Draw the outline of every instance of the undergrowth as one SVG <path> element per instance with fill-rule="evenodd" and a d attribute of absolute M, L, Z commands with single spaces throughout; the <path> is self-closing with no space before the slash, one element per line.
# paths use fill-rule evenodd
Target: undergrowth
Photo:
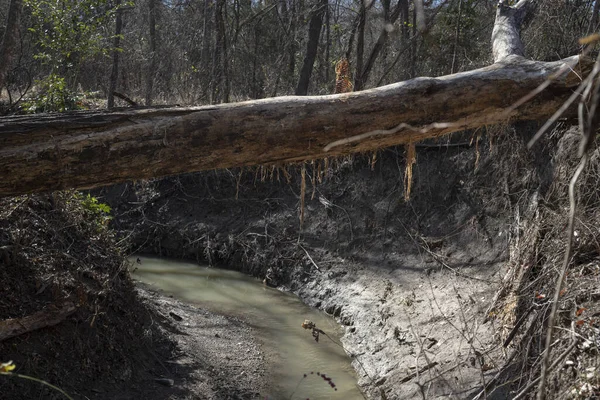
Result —
<path fill-rule="evenodd" d="M 512 387 L 517 398 L 525 398 L 539 375 L 550 307 L 558 270 L 564 257 L 569 202 L 567 192 L 569 181 L 577 165 L 576 155 L 580 135 L 574 130 L 558 126 L 548 142 L 553 143 L 551 163 L 552 178 L 545 187 L 538 179 L 535 186 L 527 188 L 514 212 L 514 227 L 507 273 L 493 307 L 489 311 L 489 317 L 501 323 L 500 340 L 508 354 L 506 364 L 486 389 L 487 395 L 493 393 L 495 388 L 505 385 Z M 559 300 L 557 326 L 552 348 L 551 370 L 547 393 L 551 398 L 595 398 L 600 395 L 599 363 L 600 357 L 600 293 L 597 288 L 600 281 L 600 196 L 597 187 L 600 176 L 600 150 L 596 146 L 591 153 L 588 167 L 583 173 L 578 187 L 576 220 L 573 245 L 573 256 Z"/>

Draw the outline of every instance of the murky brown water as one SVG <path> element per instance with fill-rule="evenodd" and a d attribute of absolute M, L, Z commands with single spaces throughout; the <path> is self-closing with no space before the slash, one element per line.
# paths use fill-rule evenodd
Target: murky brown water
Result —
<path fill-rule="evenodd" d="M 364 398 L 356 386 L 356 376 L 350 364 L 350 360 L 341 347 L 326 337 L 321 336 L 317 344 L 309 331 L 301 327 L 303 320 L 308 319 L 339 343 L 341 328 L 335 321 L 324 313 L 306 306 L 296 296 L 263 286 L 261 282 L 249 276 L 233 271 L 198 266 L 194 264 L 163 259 L 140 257 L 142 263 L 135 266 L 134 278 L 163 290 L 181 300 L 198 305 L 216 312 L 241 317 L 255 328 L 263 337 L 266 346 L 270 347 L 269 353 L 274 355 L 273 375 L 273 392 L 264 394 L 270 399 L 338 399 L 351 400 Z M 325 373 L 336 384 L 336 392 L 325 381 L 317 376 L 317 372 Z M 301 379 L 305 373 L 307 378 Z"/>

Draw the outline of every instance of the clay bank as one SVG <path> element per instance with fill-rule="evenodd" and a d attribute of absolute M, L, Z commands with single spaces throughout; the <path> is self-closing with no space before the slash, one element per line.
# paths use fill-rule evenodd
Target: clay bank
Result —
<path fill-rule="evenodd" d="M 131 251 L 231 268 L 254 276 L 268 285 L 295 293 L 308 305 L 324 311 L 343 325 L 341 341 L 357 375 L 359 386 L 369 399 L 406 399 L 427 396 L 473 397 L 499 370 L 503 356 L 495 335 L 499 328 L 493 320 L 484 323 L 486 313 L 499 289 L 509 253 L 510 213 L 505 212 L 508 199 L 491 200 L 498 189 L 487 182 L 504 179 L 501 168 L 472 170 L 481 151 L 480 164 L 500 159 L 496 152 L 483 153 L 483 140 L 479 148 L 456 146 L 419 149 L 410 201 L 404 201 L 403 179 L 403 150 L 393 149 L 380 152 L 375 163 L 371 155 L 306 163 L 303 225 L 299 222 L 303 167 L 267 167 L 193 174 L 157 181 L 115 186 L 96 193 L 115 209 L 114 227 L 131 240 Z M 302 321 L 294 321 L 290 335 L 296 335 Z M 508 147 L 512 145 L 508 140 L 495 145 Z"/>

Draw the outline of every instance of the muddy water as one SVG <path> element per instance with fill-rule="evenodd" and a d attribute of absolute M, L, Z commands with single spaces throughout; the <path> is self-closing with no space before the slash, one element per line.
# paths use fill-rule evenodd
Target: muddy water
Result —
<path fill-rule="evenodd" d="M 341 347 L 321 334 L 318 344 L 313 338 L 310 331 L 301 328 L 301 323 L 308 318 L 338 343 L 341 329 L 335 321 L 324 313 L 306 306 L 296 296 L 265 287 L 256 279 L 234 271 L 198 266 L 194 264 L 162 259 L 140 257 L 141 261 L 133 275 L 136 279 L 159 288 L 183 301 L 200 305 L 215 312 L 241 317 L 259 333 L 274 365 L 268 367 L 273 371 L 271 393 L 264 393 L 265 397 L 272 399 L 338 399 L 351 400 L 364 398 L 356 386 L 356 378 L 349 359 Z M 333 390 L 325 381 L 317 376 L 317 372 L 321 372 L 332 378 L 338 391 Z"/>

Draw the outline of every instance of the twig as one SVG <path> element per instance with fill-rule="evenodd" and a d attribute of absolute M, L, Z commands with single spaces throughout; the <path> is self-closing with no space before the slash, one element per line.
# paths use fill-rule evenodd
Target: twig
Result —
<path fill-rule="evenodd" d="M 396 219 L 402 226 L 411 239 L 415 245 L 424 250 L 437 262 L 443 267 L 446 268 L 458 276 L 461 276 L 465 278 L 479 281 L 489 283 L 496 283 L 492 281 L 487 279 L 473 277 L 462 273 L 448 264 L 442 260 L 440 255 L 430 250 L 428 246 L 421 245 L 418 242 L 399 218 Z M 425 243 L 427 242 L 422 239 Z"/>
<path fill-rule="evenodd" d="M 568 354 L 574 349 L 577 344 L 577 342 L 575 339 L 566 351 L 559 356 L 559 358 L 555 360 L 548 370 L 552 370 L 559 365 Z M 542 378 L 541 376 L 534 380 L 529 384 L 520 392 L 512 400 L 518 400 L 524 398 L 527 393 L 539 382 L 541 382 Z"/>
<path fill-rule="evenodd" d="M 536 133 L 532 139 L 528 143 L 526 148 L 531 149 L 533 146 L 548 129 L 552 125 L 556 122 L 556 121 L 571 105 L 581 94 L 584 87 L 591 81 L 591 77 L 594 72 L 592 72 L 573 93 L 569 98 L 546 122 Z"/>
<path fill-rule="evenodd" d="M 534 306 L 531 306 L 521 317 L 516 323 L 513 328 L 512 330 L 506 339 L 503 344 L 503 347 L 508 347 L 508 346 L 516 335 L 520 327 L 525 321 L 531 312 L 534 308 Z"/>
<path fill-rule="evenodd" d="M 314 261 L 308 252 L 302 245 L 298 243 L 298 245 L 305 253 L 310 261 L 316 269 L 320 271 L 320 268 L 318 266 Z"/>
<path fill-rule="evenodd" d="M 586 152 L 582 157 L 578 166 L 569 184 L 569 197 L 570 205 L 569 220 L 567 232 L 568 237 L 566 250 L 560 274 L 556 284 L 551 311 L 548 320 L 548 324 L 545 348 L 545 353 L 542 360 L 541 373 L 539 379 L 539 384 L 537 396 L 537 400 L 544 400 L 545 396 L 545 387 L 548 370 L 548 363 L 550 356 L 554 324 L 558 307 L 559 299 L 566 273 L 567 268 L 570 262 L 572 249 L 575 214 L 576 207 L 575 190 L 575 186 L 580 175 L 586 165 L 588 157 Z"/>
<path fill-rule="evenodd" d="M 113 95 L 123 100 L 129 104 L 129 105 L 135 107 L 139 104 L 127 96 L 121 93 L 114 91 L 113 90 Z"/>
<path fill-rule="evenodd" d="M 41 379 L 26 375 L 18 374 L 19 373 L 5 372 L 0 372 L 0 375 L 11 376 L 13 376 L 22 379 L 33 381 L 47 386 L 59 392 L 64 395 L 67 399 L 72 400 L 74 399 L 70 396 L 64 391 L 58 387 L 47 382 Z"/>
<path fill-rule="evenodd" d="M 409 381 L 420 374 L 438 365 L 438 362 L 431 362 L 422 368 L 408 375 L 400 380 L 400 383 L 405 383 Z"/>
<path fill-rule="evenodd" d="M 433 123 L 421 128 L 415 127 L 405 123 L 401 123 L 391 129 L 379 129 L 337 140 L 326 145 L 323 150 L 327 152 L 333 148 L 346 144 L 366 139 L 371 137 L 378 136 L 391 135 L 396 133 L 403 129 L 406 129 L 414 132 L 423 133 L 436 129 L 443 129 L 460 125 L 456 123 Z"/>
<path fill-rule="evenodd" d="M 353 232 L 353 228 L 352 221 L 349 214 L 346 209 L 340 206 L 333 203 L 325 198 L 319 190 L 320 195 L 319 197 L 319 201 L 326 207 L 336 207 L 342 210 L 346 215 L 348 219 L 350 229 L 350 233 L 351 235 L 350 242 L 354 240 Z"/>
<path fill-rule="evenodd" d="M 599 54 L 596 62 L 590 74 L 586 77 L 575 91 L 569 98 L 548 120 L 538 131 L 526 146 L 530 149 L 556 120 L 563 114 L 584 89 L 590 88 L 590 84 L 600 71 L 600 65 L 597 60 L 600 60 L 600 54 Z M 569 68 L 572 72 L 574 66 L 567 63 L 554 75 L 555 79 L 563 75 Z M 536 89 L 535 95 L 548 86 L 553 79 L 552 77 L 546 81 Z M 584 50 L 581 55 L 583 58 L 593 47 L 588 45 Z M 522 104 L 521 99 L 518 103 Z M 517 108 L 513 106 L 512 109 Z"/>

